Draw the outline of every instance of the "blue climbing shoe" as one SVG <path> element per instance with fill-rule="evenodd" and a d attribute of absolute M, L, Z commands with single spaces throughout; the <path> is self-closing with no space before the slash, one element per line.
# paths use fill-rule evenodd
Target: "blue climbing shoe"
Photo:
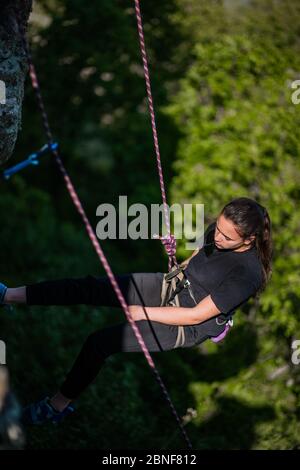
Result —
<path fill-rule="evenodd" d="M 0 305 L 4 305 L 3 301 L 5 296 L 5 294 L 7 290 L 7 286 L 0 282 Z"/>
<path fill-rule="evenodd" d="M 14 311 L 13 306 L 9 304 L 5 304 L 3 301 L 7 290 L 8 289 L 6 285 L 0 282 L 0 307 L 4 308 L 8 313 L 12 313 Z"/>
<path fill-rule="evenodd" d="M 75 411 L 73 406 L 69 405 L 61 412 L 56 411 L 51 405 L 49 397 L 47 396 L 39 401 L 31 404 L 24 408 L 22 415 L 22 420 L 23 424 L 28 425 L 40 425 L 46 422 L 50 422 L 54 424 L 59 424 L 66 416 Z"/>

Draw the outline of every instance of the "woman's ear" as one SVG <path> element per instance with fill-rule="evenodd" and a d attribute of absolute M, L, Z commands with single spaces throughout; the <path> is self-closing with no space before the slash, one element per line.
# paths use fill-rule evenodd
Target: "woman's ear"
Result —
<path fill-rule="evenodd" d="M 256 236 L 254 235 L 251 236 L 244 241 L 244 243 L 248 245 L 249 244 L 253 242 L 255 240 Z"/>

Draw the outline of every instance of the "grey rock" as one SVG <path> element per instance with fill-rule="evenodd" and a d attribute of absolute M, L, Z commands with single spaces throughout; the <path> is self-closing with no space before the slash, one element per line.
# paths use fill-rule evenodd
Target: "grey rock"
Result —
<path fill-rule="evenodd" d="M 0 79 L 2 82 L 2 89 L 5 89 L 5 103 L 0 102 L 0 164 L 6 162 L 12 155 L 17 138 L 18 132 L 21 128 L 22 106 L 24 91 L 24 83 L 26 74 L 28 69 L 24 45 L 19 28 L 19 23 L 24 31 L 26 31 L 29 17 L 32 6 L 32 0 L 0 0 Z"/>

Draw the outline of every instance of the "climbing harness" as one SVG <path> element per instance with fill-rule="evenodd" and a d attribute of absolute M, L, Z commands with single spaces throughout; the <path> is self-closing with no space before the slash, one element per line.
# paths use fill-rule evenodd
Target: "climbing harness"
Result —
<path fill-rule="evenodd" d="M 180 291 L 186 288 L 195 305 L 198 305 L 194 295 L 191 283 L 184 272 L 187 266 L 180 264 L 178 267 L 174 266 L 168 273 L 164 273 L 162 282 L 161 293 L 161 306 L 175 306 L 180 307 L 180 303 L 178 295 Z M 221 314 L 217 316 L 215 320 L 217 325 L 221 326 L 221 325 L 225 324 L 224 330 L 219 335 L 209 338 L 215 343 L 219 342 L 223 340 L 233 325 L 233 320 L 232 316 L 221 313 Z M 177 337 L 174 348 L 182 347 L 185 342 L 185 337 L 184 326 L 180 325 L 179 324 L 178 329 Z"/>
<path fill-rule="evenodd" d="M 179 292 L 184 288 L 188 287 L 189 283 L 184 273 L 185 266 L 178 265 L 180 267 L 173 266 L 170 272 L 164 274 L 162 283 L 161 292 L 161 306 L 175 306 L 180 307 L 180 304 L 178 296 Z M 175 344 L 174 349 L 178 348 L 183 346 L 185 342 L 185 335 L 183 326 L 179 325 L 178 328 L 177 338 Z"/>

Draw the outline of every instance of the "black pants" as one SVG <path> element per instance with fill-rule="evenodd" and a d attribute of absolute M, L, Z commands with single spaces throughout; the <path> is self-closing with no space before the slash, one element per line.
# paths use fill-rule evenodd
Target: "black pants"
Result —
<path fill-rule="evenodd" d="M 96 377 L 107 357 L 117 352 L 141 352 L 140 346 L 128 321 L 96 331 L 87 338 L 79 354 L 60 389 L 62 394 L 71 399 L 76 398 Z M 107 276 L 96 277 L 89 275 L 83 278 L 70 278 L 57 280 L 43 281 L 26 286 L 27 305 L 72 305 L 83 304 L 101 306 L 121 307 L 109 280 Z M 160 295 L 163 273 L 132 273 L 115 276 L 127 304 L 132 305 L 159 306 L 161 301 Z M 136 323 L 149 351 L 154 352 L 166 351 L 174 348 L 177 339 L 178 327 L 148 320 L 141 320 Z M 186 348 L 202 342 L 211 336 L 215 336 L 222 332 L 225 327 L 216 324 L 215 317 L 198 325 L 192 325 L 184 326 L 185 342 L 182 347 Z"/>

